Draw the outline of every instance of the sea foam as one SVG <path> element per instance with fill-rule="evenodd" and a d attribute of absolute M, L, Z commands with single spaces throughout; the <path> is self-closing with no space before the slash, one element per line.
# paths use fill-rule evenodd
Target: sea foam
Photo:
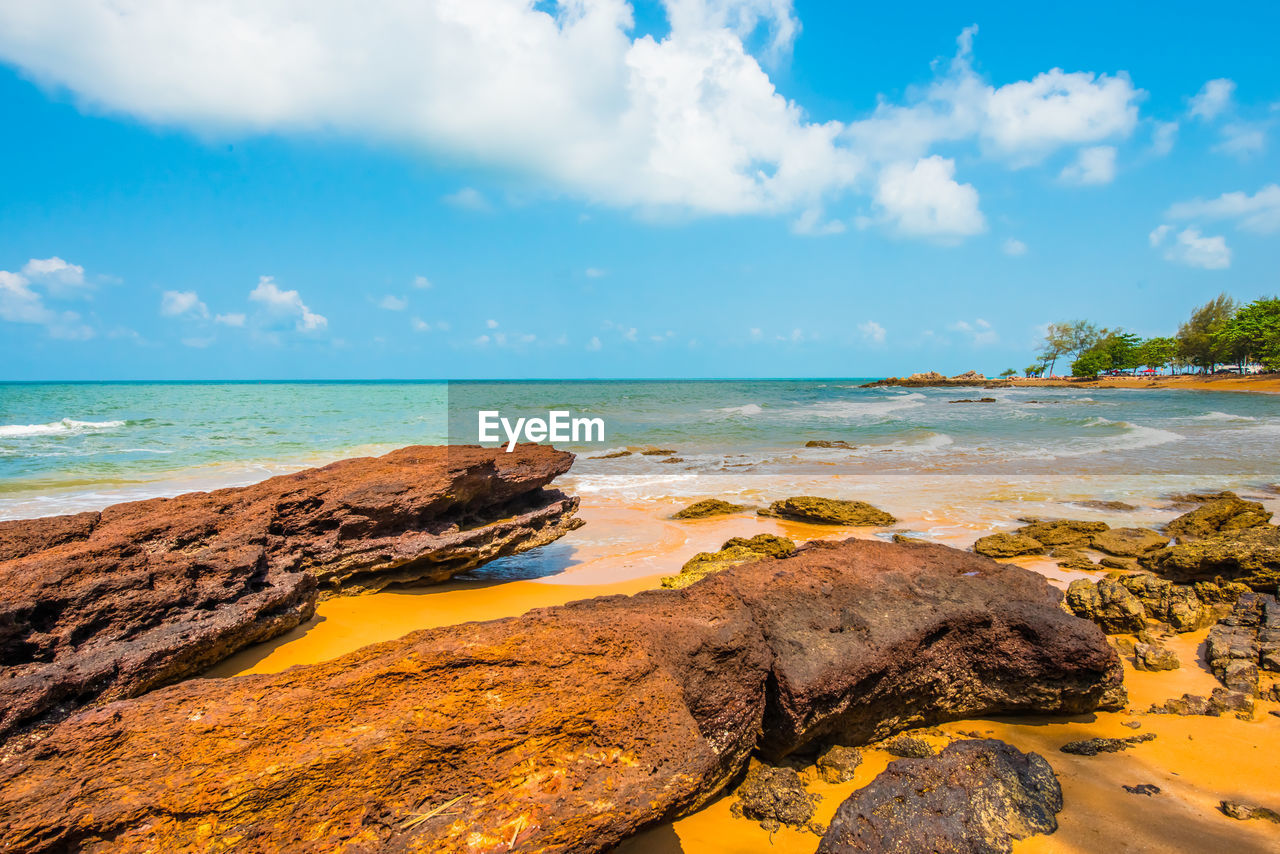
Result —
<path fill-rule="evenodd" d="M 63 435 L 118 428 L 126 425 L 127 421 L 119 420 L 95 422 L 91 421 L 81 421 L 67 418 L 45 424 L 23 425 L 0 425 L 0 438 L 14 438 Z"/>

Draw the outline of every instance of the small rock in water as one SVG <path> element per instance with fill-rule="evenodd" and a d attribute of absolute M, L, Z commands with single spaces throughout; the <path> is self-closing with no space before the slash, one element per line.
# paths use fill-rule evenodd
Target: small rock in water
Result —
<path fill-rule="evenodd" d="M 1145 733 L 1140 735 L 1122 738 L 1095 738 L 1070 742 L 1060 748 L 1061 752 L 1075 755 L 1088 756 L 1095 756 L 1100 753 L 1113 753 L 1128 750 L 1135 745 L 1156 739 L 1155 733 Z"/>
<path fill-rule="evenodd" d="M 749 538 L 734 537 L 725 542 L 718 552 L 700 552 L 685 563 L 678 574 L 661 578 L 661 586 L 670 589 L 685 588 L 709 575 L 732 566 L 772 558 L 787 557 L 796 551 L 795 543 L 789 539 L 769 534 L 759 534 Z"/>
<path fill-rule="evenodd" d="M 836 784 L 846 782 L 853 779 L 862 760 L 861 752 L 855 748 L 838 745 L 833 745 L 822 752 L 816 762 L 816 767 L 821 778 L 827 783 Z"/>
<path fill-rule="evenodd" d="M 812 820 L 816 804 L 822 796 L 809 793 L 804 787 L 803 780 L 795 769 L 758 764 L 752 767 L 735 793 L 737 799 L 731 806 L 731 812 L 736 816 L 758 821 L 763 828 L 772 831 L 783 825 L 800 828 L 807 826 Z"/>
<path fill-rule="evenodd" d="M 644 456 L 671 456 L 678 452 L 674 449 L 667 449 L 651 447 L 640 449 L 639 453 Z"/>
<path fill-rule="evenodd" d="M 1264 820 L 1280 824 L 1280 813 L 1264 807 L 1238 802 L 1225 800 L 1220 802 L 1219 808 L 1225 815 L 1238 820 Z"/>
<path fill-rule="evenodd" d="M 904 735 L 899 735 L 885 742 L 881 746 L 893 756 L 908 758 L 921 758 L 935 755 L 936 750 L 925 739 Z"/>
<path fill-rule="evenodd" d="M 1108 530 L 1110 526 L 1103 522 L 1072 520 L 1050 520 L 1028 519 L 1026 524 L 1014 533 L 1035 539 L 1047 546 L 1086 547 L 1090 545 L 1092 537 Z"/>
<path fill-rule="evenodd" d="M 1153 530 L 1142 528 L 1115 528 L 1092 535 L 1091 547 L 1116 557 L 1136 558 L 1164 547 L 1169 544 L 1169 538 Z"/>
<path fill-rule="evenodd" d="M 834 499 L 812 496 L 799 496 L 773 502 L 768 508 L 757 511 L 760 516 L 772 516 L 807 522 L 851 526 L 886 526 L 896 524 L 898 520 L 890 514 L 863 501 Z"/>
<path fill-rule="evenodd" d="M 958 399 L 949 401 L 949 403 L 990 403 L 997 402 L 997 398 L 987 397 L 976 399 Z"/>
<path fill-rule="evenodd" d="M 595 460 L 614 459 L 629 456 L 633 453 L 629 450 L 618 450 L 595 456 L 589 457 L 587 459 Z"/>
<path fill-rule="evenodd" d="M 663 463 L 679 463 L 684 462 L 684 459 L 679 457 L 674 456 L 668 458 L 661 461 Z"/>
<path fill-rule="evenodd" d="M 1006 533 L 1002 532 L 981 537 L 975 543 L 973 548 L 976 553 L 990 557 L 1010 557 L 1034 554 L 1042 554 L 1045 550 L 1045 544 L 1034 538 L 1016 533 Z"/>
<path fill-rule="evenodd" d="M 682 520 L 703 518 L 718 515 L 726 515 L 740 512 L 749 508 L 744 505 L 739 505 L 718 499 L 702 499 L 672 515 L 674 519 Z"/>
<path fill-rule="evenodd" d="M 840 449 L 854 449 L 858 447 L 844 440 L 810 440 L 805 443 L 805 448 Z"/>
<path fill-rule="evenodd" d="M 1136 506 L 1125 502 L 1112 500 L 1084 500 L 1082 501 L 1075 501 L 1070 503 L 1080 507 L 1092 509 L 1116 512 L 1124 512 L 1138 510 Z"/>
<path fill-rule="evenodd" d="M 1134 786 L 1126 785 L 1122 786 L 1128 793 L 1149 796 L 1160 794 L 1161 790 L 1159 787 L 1153 784 L 1139 784 Z"/>

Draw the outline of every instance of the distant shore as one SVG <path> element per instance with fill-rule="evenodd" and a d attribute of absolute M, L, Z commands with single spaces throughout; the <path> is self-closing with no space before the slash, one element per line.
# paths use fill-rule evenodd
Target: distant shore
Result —
<path fill-rule="evenodd" d="M 1015 388 L 1058 387 L 1097 389 L 1175 389 L 1264 393 L 1280 393 L 1280 372 L 1256 375 L 1203 375 L 1109 376 L 1090 379 L 1066 377 L 1040 378 L 1032 377 L 990 378 L 965 375 L 949 378 L 919 375 L 904 378 L 892 377 L 867 384 L 863 387 Z"/>

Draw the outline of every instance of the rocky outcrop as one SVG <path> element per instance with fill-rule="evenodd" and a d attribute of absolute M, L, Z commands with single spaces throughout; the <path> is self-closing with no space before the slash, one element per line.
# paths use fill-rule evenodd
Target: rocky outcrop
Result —
<path fill-rule="evenodd" d="M 1256 696 L 1260 695 L 1260 671 L 1280 674 L 1280 606 L 1274 596 L 1250 593 L 1241 597 L 1230 614 L 1219 622 L 1210 630 L 1205 646 L 1205 659 L 1210 668 L 1227 689 Z"/>
<path fill-rule="evenodd" d="M 979 538 L 974 544 L 973 549 L 978 554 L 995 558 L 1010 557 L 1045 553 L 1045 545 L 1037 539 L 1019 534 L 1001 532 Z"/>
<path fill-rule="evenodd" d="M 768 534 L 759 534 L 749 538 L 734 537 L 726 541 L 717 552 L 700 552 L 685 563 L 677 575 L 663 577 L 660 582 L 663 588 L 678 589 L 690 586 L 708 575 L 736 565 L 759 561 L 766 558 L 777 558 L 789 556 L 796 551 L 796 544 L 790 539 Z"/>
<path fill-rule="evenodd" d="M 1166 527 L 1167 533 L 1182 543 L 1210 537 L 1218 534 L 1234 532 L 1266 525 L 1272 516 L 1261 503 L 1233 497 L 1205 502 L 1195 509 L 1172 520 Z"/>
<path fill-rule="evenodd" d="M 818 524 L 829 524 L 853 527 L 862 526 L 886 526 L 896 524 L 898 520 L 890 514 L 865 502 L 853 500 L 842 500 L 811 496 L 799 496 L 773 502 L 767 509 L 758 510 L 759 515 L 776 517 Z"/>
<path fill-rule="evenodd" d="M 747 506 L 734 504 L 718 499 L 704 499 L 690 505 L 674 514 L 673 518 L 679 520 L 701 519 L 713 516 L 734 514 L 749 509 Z"/>
<path fill-rule="evenodd" d="M 845 854 L 849 852 L 955 852 L 959 854 L 992 854 L 1013 851 L 1012 841 L 1057 830 L 1056 814 L 1063 808 L 1062 790 L 1049 763 L 1036 753 L 1024 753 L 997 740 L 966 740 L 953 743 L 935 757 L 894 761 L 865 788 L 858 790 L 839 807 L 818 849 L 819 854 Z"/>
<path fill-rule="evenodd" d="M 225 850 L 605 851 L 637 831 L 699 808 L 741 774 L 753 750 L 769 761 L 826 744 L 860 745 L 909 728 L 962 718 L 1023 713 L 1078 714 L 1123 703 L 1120 663 L 1097 628 L 1062 611 L 1059 592 L 1034 573 L 938 545 L 854 541 L 811 544 L 790 558 L 730 568 L 682 591 L 656 590 L 534 610 L 522 617 L 424 630 L 316 665 L 292 667 L 278 674 L 193 680 L 78 713 L 0 764 L 0 832 L 10 853 L 61 850 Z"/>
<path fill-rule="evenodd" d="M 1176 632 L 1191 632 L 1211 624 L 1216 618 L 1215 611 L 1203 603 L 1194 588 L 1188 585 L 1180 585 L 1146 573 L 1137 573 L 1121 577 L 1117 580 L 1140 602 L 1147 616 L 1166 624 Z"/>
<path fill-rule="evenodd" d="M 1146 628 L 1146 613 L 1143 605 L 1125 585 L 1113 578 L 1104 578 L 1095 583 L 1087 579 L 1077 579 L 1069 584 L 1066 596 L 1066 605 L 1073 614 L 1098 624 L 1106 634 L 1123 634 L 1136 633 Z"/>
<path fill-rule="evenodd" d="M 1179 698 L 1168 700 L 1161 704 L 1155 704 L 1148 709 L 1149 714 L 1194 715 L 1219 716 L 1231 711 L 1247 719 L 1251 717 L 1254 707 L 1254 701 L 1248 694 L 1215 687 L 1209 697 L 1198 695 L 1184 694 Z"/>
<path fill-rule="evenodd" d="M 1169 538 L 1149 529 L 1139 528 L 1114 528 L 1093 534 L 1089 543 L 1094 549 L 1116 557 L 1139 557 L 1164 547 L 1169 544 Z"/>
<path fill-rule="evenodd" d="M 891 387 L 937 387 L 960 386 L 1004 387 L 1010 385 L 1009 383 L 992 384 L 983 374 L 972 370 L 950 377 L 935 371 L 914 373 L 906 377 L 891 377 L 864 384 L 860 388 Z"/>
<path fill-rule="evenodd" d="M 1181 582 L 1222 579 L 1239 582 L 1259 591 L 1274 591 L 1280 584 L 1280 527 L 1265 525 L 1170 546 L 1148 554 L 1141 561 L 1143 566 L 1164 577 Z"/>
<path fill-rule="evenodd" d="M 1026 524 L 1016 530 L 1017 534 L 1032 538 L 1049 547 L 1083 548 L 1091 546 L 1093 537 L 1109 530 L 1109 526 L 1102 522 L 1074 520 L 1043 520 L 1029 519 Z"/>
<path fill-rule="evenodd" d="M 807 791 L 799 774 L 794 768 L 754 763 L 735 793 L 736 799 L 731 806 L 731 814 L 756 821 L 766 830 L 773 831 L 784 825 L 796 828 L 804 828 L 812 821 L 816 805 L 822 798 Z"/>
<path fill-rule="evenodd" d="M 528 444 L 511 453 L 474 447 L 410 447 L 376 458 L 352 459 L 238 488 L 115 505 L 97 513 L 0 523 L 0 539 L 6 559 L 0 563 L 0 737 L 90 702 L 134 696 L 202 670 L 243 647 L 282 634 L 311 616 L 318 598 L 338 592 L 374 590 L 392 583 L 441 581 L 487 561 L 550 542 L 577 526 L 577 499 L 543 488 L 570 467 L 573 455 Z"/>

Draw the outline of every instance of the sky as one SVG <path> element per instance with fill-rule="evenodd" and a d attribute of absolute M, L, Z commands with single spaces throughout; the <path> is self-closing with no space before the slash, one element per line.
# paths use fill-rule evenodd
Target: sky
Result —
<path fill-rule="evenodd" d="M 1191 309 L 1223 291 L 1243 301 L 1280 292 L 1280 63 L 1274 52 L 1280 4 L 1119 3 L 1071 12 L 1015 3 L 873 4 L 779 0 L 541 0 L 392 0 L 353 5 L 332 0 L 0 0 L 0 380 L 640 377 L 868 377 L 928 370 L 997 372 L 1030 364 L 1045 323 L 1081 318 L 1147 335 L 1172 334 Z"/>

